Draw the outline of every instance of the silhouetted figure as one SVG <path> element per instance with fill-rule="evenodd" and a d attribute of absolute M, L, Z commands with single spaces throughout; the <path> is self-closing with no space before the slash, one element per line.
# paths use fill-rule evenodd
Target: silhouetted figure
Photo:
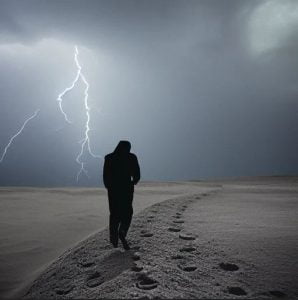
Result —
<path fill-rule="evenodd" d="M 110 240 L 114 247 L 118 247 L 118 236 L 123 244 L 124 249 L 129 250 L 129 246 L 125 238 L 126 238 L 127 233 L 130 226 L 133 213 L 132 200 L 133 202 L 134 185 L 137 184 L 140 179 L 140 169 L 136 155 L 130 152 L 131 146 L 130 142 L 121 140 L 113 152 L 105 156 L 103 175 L 104 184 L 108 191 L 108 195 L 110 215 L 109 224 L 110 236 Z"/>

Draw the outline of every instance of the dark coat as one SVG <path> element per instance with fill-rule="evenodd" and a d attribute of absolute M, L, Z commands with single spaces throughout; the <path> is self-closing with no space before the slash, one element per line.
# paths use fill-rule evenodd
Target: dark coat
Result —
<path fill-rule="evenodd" d="M 105 156 L 105 159 L 103 173 L 103 178 L 104 184 L 107 189 L 126 190 L 133 190 L 134 185 L 137 184 L 140 179 L 140 170 L 136 154 L 130 153 L 120 153 L 114 152 Z"/>

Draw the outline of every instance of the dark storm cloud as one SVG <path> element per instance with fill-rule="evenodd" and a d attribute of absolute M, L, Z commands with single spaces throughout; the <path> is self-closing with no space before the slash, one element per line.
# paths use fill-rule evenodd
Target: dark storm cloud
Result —
<path fill-rule="evenodd" d="M 297 7 L 294 1 L 286 1 L 281 4 L 277 1 L 209 1 L 1 1 L 0 20 L 0 43 L 6 50 L 0 53 L 0 63 L 2 72 L 1 97 L 11 101 L 2 101 L 1 136 L 1 148 L 24 114 L 39 106 L 48 112 L 40 115 L 39 128 L 32 128 L 18 140 L 18 144 L 1 167 L 0 179 L 3 184 L 33 184 L 55 185 L 72 184 L 78 166 L 72 161 L 78 151 L 77 143 L 80 127 L 66 128 L 56 109 L 55 97 L 65 82 L 69 82 L 74 70 L 70 69 L 72 56 L 67 61 L 68 51 L 56 53 L 53 59 L 45 53 L 55 40 L 71 45 L 78 44 L 87 48 L 95 55 L 106 57 L 94 69 L 94 74 L 103 74 L 100 78 L 89 71 L 91 83 L 91 95 L 107 116 L 92 118 L 94 147 L 102 154 L 112 150 L 118 138 L 123 137 L 130 139 L 140 158 L 143 174 L 146 179 L 186 179 L 203 177 L 297 173 L 297 106 L 298 78 L 296 17 Z M 93 176 L 86 184 L 96 184 L 101 174 L 100 163 L 91 160 L 89 167 Z M 286 23 L 282 27 L 274 16 L 280 9 Z"/>
<path fill-rule="evenodd" d="M 250 8 L 253 2 L 240 5 L 238 1 L 79 1 L 75 1 L 11 1 L 3 2 L 1 15 L 5 16 L 2 26 L 3 36 L 2 42 L 7 38 L 14 38 L 18 41 L 27 42 L 48 36 L 82 40 L 102 47 L 121 46 L 121 50 L 126 47 L 130 49 L 149 46 L 158 46 L 158 44 L 179 43 L 179 39 L 189 35 L 192 45 L 201 40 L 203 34 L 203 43 L 208 43 L 209 37 L 211 42 L 223 37 L 224 33 L 232 23 L 238 11 L 244 6 Z M 229 39 L 229 31 L 225 37 Z M 190 35 L 194 33 L 199 35 Z M 152 42 L 158 43 L 153 45 Z"/>

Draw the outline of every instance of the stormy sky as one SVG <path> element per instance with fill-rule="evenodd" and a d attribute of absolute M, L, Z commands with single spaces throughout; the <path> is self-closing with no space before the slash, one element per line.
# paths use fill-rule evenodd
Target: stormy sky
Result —
<path fill-rule="evenodd" d="M 80 167 L 75 158 L 79 154 L 86 123 L 86 112 L 84 106 L 84 85 L 80 80 L 76 87 L 64 97 L 62 106 L 73 124 L 66 123 L 56 100 L 59 94 L 72 83 L 77 70 L 74 60 L 74 46 L 78 45 L 80 65 L 89 84 L 90 128 L 90 146 L 93 152 L 102 156 L 112 151 L 121 138 L 132 142 L 132 151 L 138 155 L 143 180 L 176 180 L 199 179 L 229 176 L 282 175 L 298 174 L 298 2 L 288 0 L 248 1 L 216 0 L 102 1 L 61 1 L 1 0 L 0 19 L 0 150 L 1 154 L 12 136 L 19 130 L 25 120 L 40 108 L 39 114 L 27 124 L 23 132 L 13 142 L 0 166 L 0 185 L 58 186 L 85 185 L 101 185 L 103 161 L 86 153 L 81 157 L 91 178 L 81 175 L 77 184 L 76 177 Z"/>

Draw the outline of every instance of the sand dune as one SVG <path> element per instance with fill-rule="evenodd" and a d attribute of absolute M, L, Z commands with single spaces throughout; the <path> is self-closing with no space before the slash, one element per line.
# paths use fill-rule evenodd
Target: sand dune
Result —
<path fill-rule="evenodd" d="M 0 277 L 0 298 L 14 297 L 35 278 L 53 261 L 66 250 L 93 233 L 102 229 L 108 224 L 108 209 L 106 191 L 102 188 L 42 188 L 20 187 L 1 187 L 0 192 L 0 273 L 5 275 Z M 134 209 L 136 213 L 153 204 L 177 196 L 187 194 L 189 190 L 202 188 L 193 183 L 156 183 L 144 182 L 137 187 L 134 202 Z"/>
<path fill-rule="evenodd" d="M 187 186 L 188 193 L 155 204 L 142 211 L 134 218 L 129 237 L 133 249 L 129 251 L 114 249 L 109 245 L 107 230 L 99 231 L 63 254 L 40 275 L 26 292 L 25 298 L 136 298 L 236 298 L 298 298 L 297 282 L 298 248 L 297 230 L 298 226 L 298 178 L 265 178 L 203 183 L 195 183 Z M 168 190 L 174 189 L 178 186 L 167 185 Z M 154 190 L 158 187 L 149 186 Z"/>

